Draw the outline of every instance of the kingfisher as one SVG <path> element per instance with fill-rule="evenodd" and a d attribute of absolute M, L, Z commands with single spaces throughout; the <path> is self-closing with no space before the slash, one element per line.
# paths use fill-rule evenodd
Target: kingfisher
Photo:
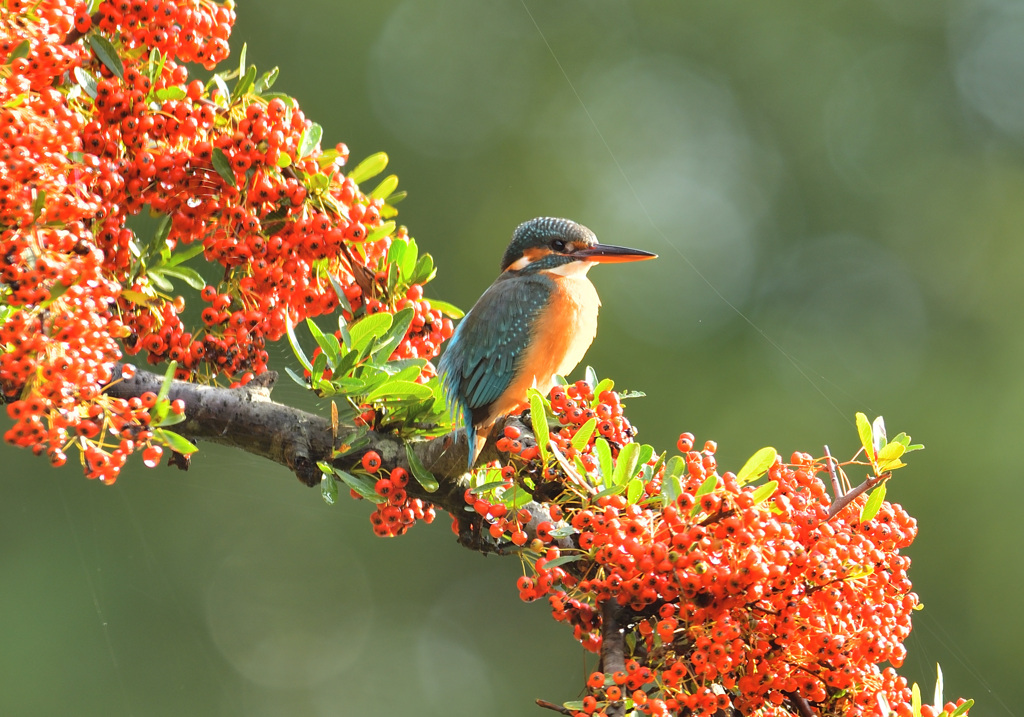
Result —
<path fill-rule="evenodd" d="M 500 263 L 501 273 L 459 323 L 439 364 L 447 401 L 455 420 L 464 426 L 468 441 L 470 470 L 476 461 L 495 422 L 524 402 L 530 386 L 546 394 L 556 383 L 555 375 L 567 375 L 579 364 L 596 335 L 600 298 L 586 274 L 595 264 L 638 261 L 656 258 L 656 253 L 599 243 L 591 229 L 565 218 L 540 217 L 518 225 Z"/>

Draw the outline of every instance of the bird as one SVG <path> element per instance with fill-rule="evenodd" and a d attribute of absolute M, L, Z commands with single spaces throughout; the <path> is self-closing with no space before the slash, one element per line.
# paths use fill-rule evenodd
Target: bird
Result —
<path fill-rule="evenodd" d="M 438 364 L 446 401 L 456 423 L 464 427 L 468 442 L 468 469 L 472 469 L 497 419 L 514 411 L 526 399 L 528 388 L 535 387 L 545 394 L 556 384 L 556 375 L 566 376 L 579 364 L 596 335 L 600 299 L 586 273 L 598 263 L 631 262 L 656 258 L 656 253 L 599 243 L 593 231 L 567 218 L 539 217 L 520 224 L 515 230 L 500 262 L 500 274 L 458 324 Z"/>

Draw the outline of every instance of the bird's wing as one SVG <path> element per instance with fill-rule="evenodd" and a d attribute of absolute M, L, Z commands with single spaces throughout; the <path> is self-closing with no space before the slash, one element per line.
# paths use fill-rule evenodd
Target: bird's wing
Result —
<path fill-rule="evenodd" d="M 452 398 L 461 404 L 460 408 L 470 414 L 476 413 L 498 399 L 510 384 L 515 374 L 516 362 L 523 354 L 527 346 L 535 319 L 548 300 L 553 287 L 549 279 L 538 276 L 520 276 L 496 282 L 485 292 L 459 325 L 456 337 L 442 361 L 442 370 L 457 371 L 458 376 L 449 376 L 446 382 L 455 394 Z"/>

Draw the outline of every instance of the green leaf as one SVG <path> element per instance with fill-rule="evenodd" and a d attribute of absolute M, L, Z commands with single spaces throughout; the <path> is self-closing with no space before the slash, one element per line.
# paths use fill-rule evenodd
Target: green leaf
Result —
<path fill-rule="evenodd" d="M 874 463 L 875 455 L 872 437 L 872 432 L 871 425 L 864 413 L 856 412 L 856 423 L 859 436 L 862 445 L 869 460 Z"/>
<path fill-rule="evenodd" d="M 308 371 L 312 371 L 312 365 L 300 346 L 296 337 L 290 315 L 286 311 L 286 332 L 289 343 L 295 356 L 302 366 Z"/>
<path fill-rule="evenodd" d="M 397 187 L 399 182 L 397 175 L 389 175 L 377 185 L 369 195 L 370 199 L 381 199 L 386 200 L 394 191 Z"/>
<path fill-rule="evenodd" d="M 638 466 L 646 466 L 653 456 L 654 454 L 654 447 L 648 444 L 640 444 L 638 456 L 636 462 Z"/>
<path fill-rule="evenodd" d="M 123 81 L 124 77 L 124 70 L 122 62 L 117 51 L 110 41 L 104 36 L 97 34 L 91 34 L 88 38 L 88 43 L 90 48 L 101 62 L 115 75 Z"/>
<path fill-rule="evenodd" d="M 877 453 L 877 461 L 881 463 L 898 459 L 905 453 L 906 447 L 901 443 L 893 441 L 885 444 Z"/>
<path fill-rule="evenodd" d="M 368 157 L 359 163 L 347 176 L 358 184 L 379 174 L 385 169 L 388 163 L 388 158 L 387 154 L 383 152 L 379 152 Z"/>
<path fill-rule="evenodd" d="M 636 504 L 644 492 L 644 487 L 643 483 L 640 479 L 636 478 L 628 482 L 627 493 L 627 502 L 630 504 Z"/>
<path fill-rule="evenodd" d="M 301 376 L 289 367 L 285 367 L 285 371 L 292 380 L 300 386 L 306 389 L 310 388 L 309 387 L 309 383 Z"/>
<path fill-rule="evenodd" d="M 628 482 L 636 473 L 636 466 L 639 455 L 639 445 L 635 443 L 628 443 L 622 447 L 617 458 L 614 470 L 612 484 L 615 485 L 622 485 Z"/>
<path fill-rule="evenodd" d="M 714 491 L 717 485 L 717 475 L 710 475 L 703 482 L 694 495 L 695 502 L 690 515 L 695 515 L 701 510 L 699 498 Z"/>
<path fill-rule="evenodd" d="M 171 266 L 165 265 L 158 268 L 151 270 L 151 274 L 156 271 L 165 276 L 171 276 L 180 279 L 194 289 L 199 290 L 203 289 L 206 285 L 206 281 L 196 270 L 189 267 L 181 266 Z"/>
<path fill-rule="evenodd" d="M 592 367 L 588 365 L 585 369 L 585 379 L 588 385 L 592 390 L 598 385 L 599 381 L 596 372 Z"/>
<path fill-rule="evenodd" d="M 44 189 L 39 189 L 35 192 L 35 196 L 32 207 L 32 213 L 33 219 L 39 219 L 46 204 L 47 193 Z"/>
<path fill-rule="evenodd" d="M 393 221 L 386 221 L 377 227 L 367 235 L 364 241 L 368 243 L 373 243 L 392 233 L 396 227 L 396 223 Z"/>
<path fill-rule="evenodd" d="M 366 397 L 366 401 L 370 402 L 384 398 L 406 398 L 418 400 L 424 400 L 432 396 L 433 392 L 428 386 L 409 381 L 391 380 L 375 390 Z"/>
<path fill-rule="evenodd" d="M 332 274 L 328 274 L 328 278 L 335 292 L 338 299 L 340 308 L 344 311 L 351 313 L 352 309 L 351 305 L 346 296 L 343 288 L 337 278 Z M 339 322 L 344 322 L 343 318 L 339 316 Z"/>
<path fill-rule="evenodd" d="M 413 449 L 413 444 L 406 442 L 405 446 L 407 458 L 411 471 L 414 477 L 427 492 L 432 493 L 438 489 L 439 485 L 435 477 L 426 468 L 415 453 Z"/>
<path fill-rule="evenodd" d="M 683 491 L 682 483 L 679 475 L 675 474 L 668 474 L 666 471 L 666 475 L 662 482 L 662 492 L 664 505 L 669 505 L 674 504 Z"/>
<path fill-rule="evenodd" d="M 257 75 L 257 71 L 256 67 L 251 65 L 243 75 L 240 68 L 240 77 L 231 94 L 230 103 L 232 104 L 247 94 L 253 88 Z"/>
<path fill-rule="evenodd" d="M 563 555 L 546 563 L 544 567 L 547 570 L 580 560 L 584 556 L 578 555 Z"/>
<path fill-rule="evenodd" d="M 609 487 L 614 486 L 613 479 L 613 465 L 610 446 L 605 438 L 600 436 L 595 439 L 594 449 L 598 458 L 598 464 L 600 468 L 604 486 Z"/>
<path fill-rule="evenodd" d="M 16 46 L 10 53 L 7 59 L 7 65 L 11 64 L 14 60 L 27 57 L 31 48 L 31 44 L 29 40 L 25 39 Z"/>
<path fill-rule="evenodd" d="M 176 252 L 165 262 L 165 266 L 172 267 L 177 266 L 184 263 L 203 252 L 205 247 L 201 242 L 196 242 Z M 171 224 L 168 221 L 168 226 Z"/>
<path fill-rule="evenodd" d="M 361 476 L 356 476 L 341 470 L 334 468 L 334 475 L 341 479 L 346 485 L 364 498 L 378 504 L 386 502 L 388 500 L 375 492 L 375 482 Z"/>
<path fill-rule="evenodd" d="M 461 319 L 466 313 L 453 304 L 440 300 L 432 298 L 428 300 L 432 308 L 438 310 L 443 314 L 455 319 Z"/>
<path fill-rule="evenodd" d="M 774 494 L 778 486 L 778 481 L 772 480 L 760 486 L 754 491 L 752 496 L 753 504 L 758 504 L 772 497 Z"/>
<path fill-rule="evenodd" d="M 413 321 L 416 311 L 411 307 L 407 307 L 393 315 L 392 325 L 382 336 L 378 344 L 374 349 L 372 353 L 375 355 L 386 350 L 389 357 L 399 345 L 400 345 Z"/>
<path fill-rule="evenodd" d="M 391 327 L 393 319 L 391 314 L 384 312 L 368 315 L 349 327 L 353 350 L 362 352 L 376 338 L 383 335 Z"/>
<path fill-rule="evenodd" d="M 974 705 L 974 699 L 968 699 L 955 710 L 949 717 L 961 717 L 967 713 Z"/>
<path fill-rule="evenodd" d="M 323 131 L 322 126 L 314 122 L 307 128 L 303 131 L 297 157 L 301 159 L 308 156 L 319 147 Z"/>
<path fill-rule="evenodd" d="M 246 69 L 247 47 L 247 43 L 243 43 L 243 44 L 239 54 L 239 66 L 238 73 L 240 76 L 244 74 Z"/>
<path fill-rule="evenodd" d="M 633 398 L 646 397 L 647 393 L 640 391 L 624 391 L 619 394 L 620 400 L 624 400 Z"/>
<path fill-rule="evenodd" d="M 531 414 L 531 421 L 535 437 L 542 461 L 545 465 L 550 457 L 549 447 L 550 435 L 546 415 L 544 398 L 537 389 L 531 388 L 528 392 Z"/>
<path fill-rule="evenodd" d="M 436 270 L 434 266 L 432 257 L 427 253 L 419 258 L 415 269 L 411 278 L 412 282 L 418 284 L 424 284 L 433 279 L 436 274 Z"/>
<path fill-rule="evenodd" d="M 941 712 L 944 703 L 943 696 L 943 674 L 941 669 L 941 665 L 937 663 L 936 666 L 937 672 L 937 676 L 935 688 L 933 696 L 933 705 L 936 711 Z"/>
<path fill-rule="evenodd" d="M 306 322 L 309 330 L 315 341 L 316 341 L 332 370 L 336 368 L 339 361 L 340 349 L 340 345 L 337 338 L 332 335 L 325 335 L 311 318 L 307 318 Z"/>
<path fill-rule="evenodd" d="M 883 416 L 878 416 L 872 423 L 872 429 L 873 443 L 876 453 L 887 443 L 886 432 Z"/>
<path fill-rule="evenodd" d="M 274 84 L 279 74 L 279 68 L 275 67 L 263 74 L 256 82 L 254 86 L 254 90 L 256 94 L 262 94 Z"/>
<path fill-rule="evenodd" d="M 187 98 L 187 92 L 182 87 L 175 85 L 157 89 L 153 94 L 156 100 L 161 102 L 169 100 L 181 100 Z"/>
<path fill-rule="evenodd" d="M 874 518 L 878 512 L 886 495 L 886 484 L 883 482 L 872 490 L 861 512 L 860 519 L 861 522 L 867 522 Z"/>
<path fill-rule="evenodd" d="M 77 83 L 88 96 L 95 99 L 97 95 L 97 80 L 93 75 L 81 67 L 74 67 L 74 75 Z"/>
<path fill-rule="evenodd" d="M 212 151 L 212 164 L 214 169 L 227 184 L 233 187 L 237 187 L 237 181 L 232 167 L 230 161 L 222 150 L 218 147 L 214 147 Z"/>
<path fill-rule="evenodd" d="M 571 446 L 578 451 L 582 451 L 588 444 L 596 429 L 597 423 L 596 418 L 591 418 L 577 430 L 571 441 Z"/>
<path fill-rule="evenodd" d="M 599 402 L 601 393 L 612 390 L 614 387 L 614 382 L 611 378 L 602 379 L 593 390 L 594 398 L 594 405 L 596 406 Z"/>
<path fill-rule="evenodd" d="M 737 474 L 737 481 L 740 486 L 753 481 L 765 474 L 774 463 L 778 454 L 776 450 L 772 447 L 766 447 L 759 450 L 749 458 Z"/>
<path fill-rule="evenodd" d="M 335 505 L 339 494 L 338 485 L 332 473 L 323 472 L 321 480 L 321 495 L 325 503 L 329 505 Z"/>
<path fill-rule="evenodd" d="M 921 717 L 921 701 L 920 688 L 916 682 L 912 684 L 911 704 L 913 717 Z"/>
<path fill-rule="evenodd" d="M 164 378 L 158 393 L 156 402 L 159 403 L 167 398 L 174 379 L 174 375 L 177 367 L 177 361 L 170 361 L 167 369 L 165 373 Z"/>
<path fill-rule="evenodd" d="M 177 453 L 187 455 L 198 451 L 198 447 L 186 438 L 174 432 L 161 428 L 154 429 L 154 437 L 166 445 L 172 450 Z"/>

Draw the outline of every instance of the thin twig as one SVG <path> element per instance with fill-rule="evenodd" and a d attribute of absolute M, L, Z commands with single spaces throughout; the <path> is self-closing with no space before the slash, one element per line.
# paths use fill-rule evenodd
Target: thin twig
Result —
<path fill-rule="evenodd" d="M 868 478 L 862 483 L 848 492 L 840 498 L 833 502 L 829 509 L 828 520 L 830 520 L 834 517 L 858 497 L 865 492 L 879 484 L 885 477 L 879 477 L 873 476 Z"/>
<path fill-rule="evenodd" d="M 564 715 L 568 715 L 571 717 L 572 713 L 571 711 L 560 705 L 541 699 L 536 699 L 536 703 L 541 707 L 557 712 Z"/>
<path fill-rule="evenodd" d="M 824 451 L 826 456 L 834 494 L 837 500 L 843 497 L 844 491 L 839 480 L 837 473 L 837 461 L 832 457 L 828 445 L 824 445 Z"/>

